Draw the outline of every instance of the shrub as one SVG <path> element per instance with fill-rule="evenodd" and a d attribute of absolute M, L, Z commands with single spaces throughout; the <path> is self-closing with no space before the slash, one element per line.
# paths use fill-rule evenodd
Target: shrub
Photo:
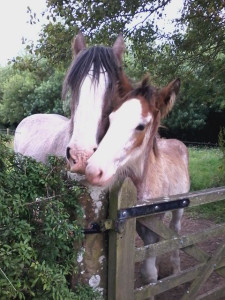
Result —
<path fill-rule="evenodd" d="M 93 299 L 94 292 L 80 287 L 74 292 L 70 286 L 70 276 L 76 269 L 76 253 L 74 249 L 74 242 L 80 240 L 83 235 L 77 220 L 82 214 L 77 201 L 80 188 L 67 178 L 63 161 L 51 156 L 47 165 L 38 163 L 32 159 L 15 154 L 7 147 L 8 139 L 4 136 L 0 136 L 0 237 L 0 299 Z M 89 295 L 88 298 L 81 295 Z"/>

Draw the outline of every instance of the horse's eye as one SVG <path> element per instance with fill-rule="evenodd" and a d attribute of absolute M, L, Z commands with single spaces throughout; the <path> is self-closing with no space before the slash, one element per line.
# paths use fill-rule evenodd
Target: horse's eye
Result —
<path fill-rule="evenodd" d="M 136 128 L 137 131 L 143 131 L 145 129 L 145 125 L 143 124 L 139 124 Z"/>

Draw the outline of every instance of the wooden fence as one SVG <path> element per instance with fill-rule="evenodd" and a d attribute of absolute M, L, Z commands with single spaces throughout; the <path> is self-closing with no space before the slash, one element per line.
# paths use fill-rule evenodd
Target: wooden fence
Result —
<path fill-rule="evenodd" d="M 136 217 L 130 217 L 120 224 L 118 224 L 118 212 L 122 209 L 135 206 L 136 202 L 136 189 L 130 180 L 126 179 L 121 188 L 117 187 L 113 188 L 110 194 L 110 202 L 109 217 L 117 230 L 109 230 L 109 249 L 108 272 L 108 300 L 122 300 L 126 299 L 133 300 L 146 299 L 160 294 L 188 282 L 191 282 L 188 288 L 180 299 L 182 300 L 205 299 L 225 299 L 225 279 L 223 285 L 199 296 L 200 289 L 214 271 L 221 276 L 225 278 L 225 223 L 213 226 L 203 231 L 184 235 L 178 235 L 161 222 L 157 221 L 150 225 L 149 228 L 160 236 L 161 240 L 157 243 L 135 249 L 136 225 Z M 183 270 L 179 274 L 169 276 L 160 280 L 155 284 L 151 284 L 134 289 L 134 285 L 135 263 L 140 262 L 152 255 L 161 255 L 178 249 L 181 250 L 195 259 L 198 263 L 196 265 Z M 197 206 L 218 201 L 225 199 L 225 187 L 219 187 L 175 196 L 167 197 L 166 201 L 172 201 L 176 199 L 190 199 L 189 207 Z M 223 234 L 223 242 L 217 248 L 213 255 L 210 255 L 197 246 L 198 243 Z M 154 205 L 165 200 L 164 198 L 154 199 Z"/>
<path fill-rule="evenodd" d="M 0 129 L 0 134 L 13 135 L 15 134 L 15 130 L 8 128 L 4 129 Z"/>

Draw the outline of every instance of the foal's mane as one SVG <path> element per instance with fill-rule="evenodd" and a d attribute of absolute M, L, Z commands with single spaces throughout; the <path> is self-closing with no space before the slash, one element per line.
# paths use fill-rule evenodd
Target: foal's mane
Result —
<path fill-rule="evenodd" d="M 145 99 L 149 104 L 150 106 L 151 104 L 155 105 L 155 97 L 154 97 L 157 91 L 157 89 L 153 86 L 150 84 L 149 75 L 146 75 L 140 83 L 133 89 L 125 95 L 121 104 L 126 101 L 132 98 L 137 98 L 141 97 Z"/>
<path fill-rule="evenodd" d="M 62 94 L 64 99 L 70 89 L 72 98 L 70 104 L 71 106 L 71 110 L 72 116 L 79 99 L 79 95 L 80 87 L 83 81 L 88 74 L 91 68 L 93 77 L 92 78 L 93 85 L 94 84 L 98 83 L 101 72 L 106 72 L 108 76 L 108 82 L 107 95 L 111 95 L 115 93 L 116 84 L 120 80 L 121 72 L 121 67 L 119 61 L 115 55 L 112 48 L 108 47 L 100 46 L 95 46 L 88 48 L 81 51 L 72 63 L 68 71 L 64 81 Z"/>

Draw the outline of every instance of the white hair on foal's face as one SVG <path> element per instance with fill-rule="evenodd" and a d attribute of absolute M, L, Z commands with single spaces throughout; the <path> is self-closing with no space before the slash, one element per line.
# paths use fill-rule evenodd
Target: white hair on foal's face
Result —
<path fill-rule="evenodd" d="M 152 119 L 152 116 L 150 112 L 143 112 L 142 101 L 136 97 L 125 102 L 115 111 L 110 114 L 110 125 L 108 130 L 97 150 L 88 160 L 88 164 L 86 170 L 86 176 L 93 184 L 104 185 L 112 180 L 115 174 L 119 174 L 121 172 L 126 172 L 126 168 L 133 167 L 132 165 L 142 154 L 148 140 L 149 130 L 145 130 Z M 98 180 L 94 177 L 98 175 L 100 169 L 102 176 Z M 140 165 L 138 169 L 142 168 Z"/>

